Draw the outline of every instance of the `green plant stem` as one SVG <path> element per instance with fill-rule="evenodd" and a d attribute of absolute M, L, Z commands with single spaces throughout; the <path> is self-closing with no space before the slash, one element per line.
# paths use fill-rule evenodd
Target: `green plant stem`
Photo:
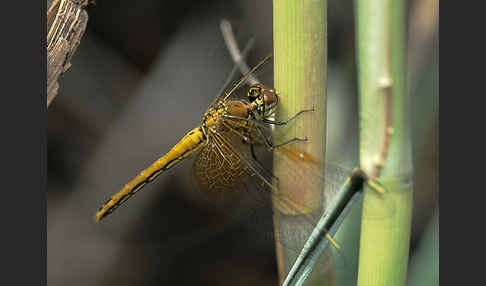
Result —
<path fill-rule="evenodd" d="M 308 112 L 301 115 L 288 126 L 276 128 L 276 144 L 280 143 L 293 138 L 308 138 L 308 142 L 299 142 L 291 145 L 299 150 L 305 151 L 321 161 L 324 169 L 326 138 L 326 76 L 327 54 L 327 2 L 323 0 L 274 0 L 274 66 L 275 88 L 280 100 L 276 120 L 287 120 L 301 110 L 314 108 L 314 112 Z M 283 195 L 308 207 L 307 211 L 322 210 L 322 191 L 324 186 L 303 187 L 301 182 L 291 181 L 285 173 L 294 171 L 285 168 L 276 156 L 274 160 L 274 173 L 279 179 L 279 186 Z M 277 246 L 277 257 L 279 264 L 280 280 L 289 271 L 290 267 L 297 257 L 298 251 L 288 252 Z M 296 229 L 293 225 L 295 221 L 284 212 L 279 215 L 277 211 L 275 217 L 276 232 L 289 233 Z M 304 245 L 305 239 L 290 247 L 294 249 L 299 249 Z M 279 239 L 286 240 L 284 236 Z"/>
<path fill-rule="evenodd" d="M 410 143 L 407 117 L 409 101 L 405 91 L 404 43 L 404 1 L 380 0 L 357 0 L 357 34 L 359 66 L 360 116 L 360 165 L 372 181 L 382 186 L 385 192 L 381 193 L 369 184 L 365 186 L 364 192 L 360 244 L 358 279 L 358 285 L 405 285 L 408 259 L 411 222 L 412 196 Z"/>
<path fill-rule="evenodd" d="M 439 211 L 437 208 L 423 235 L 419 243 L 417 250 L 415 251 L 410 264 L 411 268 L 409 272 L 409 279 L 407 285 L 414 286 L 427 286 L 425 285 L 435 286 L 439 286 Z"/>

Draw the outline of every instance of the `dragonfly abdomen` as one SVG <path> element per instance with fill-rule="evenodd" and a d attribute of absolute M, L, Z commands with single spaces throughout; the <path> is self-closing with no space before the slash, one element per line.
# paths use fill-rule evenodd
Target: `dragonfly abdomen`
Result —
<path fill-rule="evenodd" d="M 118 207 L 125 202 L 148 183 L 155 179 L 155 178 L 169 169 L 198 150 L 204 145 L 206 138 L 200 126 L 198 126 L 189 132 L 168 152 L 157 160 L 152 165 L 140 172 L 141 173 L 125 185 L 119 192 L 115 194 L 104 204 L 100 208 L 96 214 L 96 220 L 99 221 L 114 211 Z"/>

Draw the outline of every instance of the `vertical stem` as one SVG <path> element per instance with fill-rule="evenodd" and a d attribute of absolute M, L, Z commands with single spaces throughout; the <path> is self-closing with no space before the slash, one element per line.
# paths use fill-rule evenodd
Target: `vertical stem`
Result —
<path fill-rule="evenodd" d="M 275 88 L 280 98 L 279 106 L 277 112 L 277 120 L 287 120 L 301 110 L 314 108 L 313 112 L 304 113 L 286 127 L 277 127 L 275 139 L 281 142 L 294 138 L 308 138 L 307 142 L 294 143 L 293 147 L 306 152 L 321 160 L 323 171 L 325 161 L 326 131 L 326 76 L 327 54 L 327 2 L 323 0 L 274 0 L 274 64 Z M 279 180 L 279 186 L 282 194 L 301 205 L 306 206 L 305 211 L 311 213 L 322 210 L 322 191 L 324 186 L 304 186 L 302 182 L 293 181 L 285 174 L 293 171 L 285 168 L 278 157 L 274 157 L 274 171 Z M 280 231 L 280 240 L 289 240 L 288 235 L 295 229 L 292 225 L 296 223 L 289 214 L 281 209 L 275 203 L 276 213 L 276 225 L 281 229 L 276 229 L 276 233 Z M 279 247 L 277 242 L 277 252 L 281 277 L 288 272 L 290 267 L 297 257 L 297 251 L 288 252 Z M 306 234 L 302 241 L 294 242 L 285 241 L 285 244 L 293 244 L 292 249 L 300 249 L 305 241 Z"/>
<path fill-rule="evenodd" d="M 437 208 L 420 241 L 416 251 L 414 251 L 414 255 L 410 264 L 411 268 L 409 271 L 409 279 L 407 285 L 413 286 L 414 285 L 430 285 L 439 286 L 439 210 Z"/>
<path fill-rule="evenodd" d="M 411 221 L 412 196 L 410 143 L 408 125 L 408 98 L 405 91 L 405 54 L 404 5 L 403 1 L 381 0 L 356 0 L 357 14 L 359 73 L 360 111 L 361 128 L 360 133 L 360 165 L 369 177 L 371 182 L 376 182 L 384 188 L 384 194 L 368 184 L 364 191 L 359 260 L 358 285 L 404 285 L 406 281 Z"/>

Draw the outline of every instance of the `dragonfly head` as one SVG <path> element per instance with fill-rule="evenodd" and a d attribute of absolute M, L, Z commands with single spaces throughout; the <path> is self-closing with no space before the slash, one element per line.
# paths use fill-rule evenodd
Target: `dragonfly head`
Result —
<path fill-rule="evenodd" d="M 271 115 L 274 111 L 279 99 L 274 89 L 271 89 L 260 83 L 251 86 L 248 92 L 248 99 L 252 105 L 252 109 L 260 114 L 260 115 L 265 117 Z"/>

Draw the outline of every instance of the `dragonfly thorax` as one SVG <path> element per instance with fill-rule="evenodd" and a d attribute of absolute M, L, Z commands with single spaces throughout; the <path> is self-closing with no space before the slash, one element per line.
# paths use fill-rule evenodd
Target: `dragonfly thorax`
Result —
<path fill-rule="evenodd" d="M 239 126 L 243 127 L 247 125 L 248 121 L 250 118 L 250 105 L 246 102 L 242 100 L 232 100 L 230 101 L 225 101 L 207 110 L 208 111 L 204 114 L 201 126 L 202 126 L 205 133 L 217 132 L 224 128 L 224 121 L 231 121 L 231 126 Z"/>

